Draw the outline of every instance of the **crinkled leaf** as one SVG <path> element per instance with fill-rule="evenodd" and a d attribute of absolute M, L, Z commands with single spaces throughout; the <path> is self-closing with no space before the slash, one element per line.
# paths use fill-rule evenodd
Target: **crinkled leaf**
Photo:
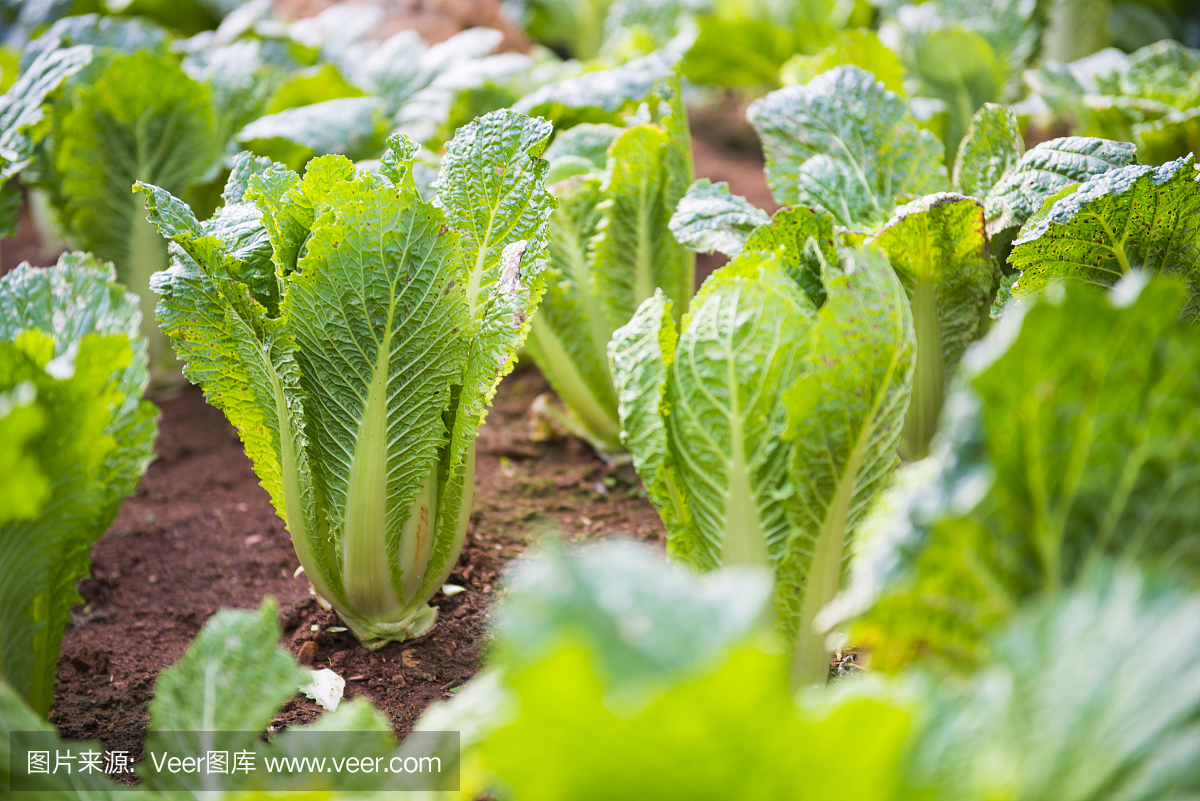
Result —
<path fill-rule="evenodd" d="M 820 207 L 812 209 L 803 206 L 778 210 L 769 223 L 752 232 L 745 245 L 747 251 L 775 252 L 783 268 L 817 307 L 825 303 L 826 291 L 821 279 L 827 269 L 838 270 L 839 264 L 833 216 Z"/>
<path fill-rule="evenodd" d="M 708 253 L 716 251 L 730 257 L 739 256 L 753 229 L 770 222 L 770 217 L 741 196 L 733 195 L 725 182 L 714 184 L 706 177 L 693 183 L 679 203 L 670 223 L 670 229 L 677 241 L 697 251 Z"/>
<path fill-rule="evenodd" d="M 634 466 L 669 532 L 688 525 L 690 518 L 687 498 L 681 493 L 675 473 L 667 437 L 664 401 L 669 368 L 675 354 L 677 335 L 670 300 L 659 289 L 652 297 L 643 302 L 629 322 L 615 331 L 608 347 L 614 386 L 617 393 L 622 442 L 631 453 Z"/>
<path fill-rule="evenodd" d="M 935 430 L 949 381 L 968 346 L 986 333 L 992 299 L 997 287 L 998 272 L 987 247 L 982 204 L 976 199 L 942 192 L 901 207 L 895 216 L 872 241 L 885 251 L 909 298 L 916 333 L 917 355 L 912 401 L 906 417 L 901 449 L 908 459 L 924 457 Z"/>
<path fill-rule="evenodd" d="M 1038 293 L 1055 279 L 1070 279 L 1101 287 L 1111 287 L 1134 268 L 1154 273 L 1177 273 L 1187 278 L 1192 296 L 1182 312 L 1186 319 L 1194 319 L 1200 311 L 1196 295 L 1200 287 L 1200 224 L 1200 185 L 1191 155 L 1157 168 L 1141 165 L 1125 167 L 1091 178 L 1071 193 L 1058 196 L 1042 216 L 1029 221 L 1014 244 L 1009 262 L 1022 272 L 1013 292 L 1016 297 Z"/>
<path fill-rule="evenodd" d="M 351 608 L 369 609 L 373 595 L 389 584 L 402 605 L 418 594 L 426 553 L 401 554 L 414 500 L 435 467 L 448 438 L 443 416 L 451 403 L 451 385 L 462 374 L 468 350 L 461 333 L 470 326 L 464 297 L 450 290 L 457 277 L 456 238 L 444 229 L 445 217 L 422 202 L 411 189 L 405 192 L 361 178 L 334 191 L 314 222 L 280 309 L 296 342 L 295 356 L 306 419 L 306 446 L 316 489 L 328 509 L 328 525 L 340 534 L 343 570 L 356 580 L 345 585 Z M 345 171 L 345 160 L 326 156 L 309 164 L 304 189 L 320 182 L 326 169 Z M 383 506 L 375 516 L 361 501 L 370 477 L 387 475 L 378 500 Z"/>
<path fill-rule="evenodd" d="M 424 604 L 445 580 L 461 549 L 469 513 L 475 435 L 500 377 L 510 368 L 544 288 L 548 217 L 555 204 L 542 185 L 547 164 L 536 157 L 544 149 L 550 126 L 509 112 L 497 112 L 463 128 L 448 148 L 434 203 L 421 200 L 413 176 L 415 145 L 401 136 L 391 138 L 376 175 L 339 155 L 311 160 L 303 177 L 258 158 L 238 157 L 224 196 L 230 203 L 205 224 L 197 222 L 183 203 L 154 187 L 144 186 L 153 220 L 172 242 L 173 267 L 155 285 L 163 296 L 159 317 L 188 364 L 188 373 L 238 428 L 261 481 L 287 524 L 299 557 L 317 592 L 332 604 L 361 641 L 375 643 L 427 631 L 436 613 Z M 265 270 L 267 245 L 276 271 Z"/>
<path fill-rule="evenodd" d="M 947 399 L 945 432 L 929 459 L 912 465 L 870 523 L 872 532 L 856 560 L 849 592 L 825 615 L 825 625 L 863 613 L 853 632 L 854 640 L 874 647 L 873 664 L 887 669 L 921 656 L 968 667 L 987 655 L 981 637 L 1030 596 L 1068 586 L 1105 554 L 1165 563 L 1193 577 L 1200 568 L 1200 544 L 1192 522 L 1200 511 L 1200 456 L 1195 433 L 1200 425 L 1200 383 L 1195 329 L 1176 319 L 1186 293 L 1177 279 L 1157 278 L 1138 293 L 1142 281 L 1130 279 L 1107 297 L 1069 283 L 1057 304 L 1042 299 L 1022 314 L 1018 305 L 965 361 L 966 388 Z"/>
<path fill-rule="evenodd" d="M 762 140 L 767 159 L 766 176 L 777 201 L 785 205 L 821 206 L 830 212 L 840 225 L 853 228 L 870 227 L 888 219 L 896 205 L 911 197 L 945 189 L 949 184 L 940 145 L 931 133 L 919 129 L 903 99 L 887 90 L 868 73 L 854 66 L 841 66 L 815 77 L 808 85 L 783 88 L 753 103 L 747 115 Z"/>
<path fill-rule="evenodd" d="M 1069 185 L 1085 181 L 1092 177 L 1133 164 L 1136 160 L 1135 149 L 1131 144 L 1087 137 L 1064 137 L 1039 144 L 1025 153 L 1013 168 L 996 183 L 987 194 L 985 204 L 989 235 L 994 236 L 1003 230 L 1024 225 L 1035 212 L 1039 210 L 1046 199 Z"/>
<path fill-rule="evenodd" d="M 1016 170 L 1025 149 L 1022 133 L 1016 114 L 1011 107 L 986 103 L 974 116 L 958 151 L 953 172 L 953 183 L 956 190 L 965 195 L 981 199 L 986 198 L 997 183 L 1011 171 Z"/>
<path fill-rule="evenodd" d="M 782 394 L 800 375 L 815 306 L 768 253 L 748 252 L 710 277 L 698 292 L 684 320 L 668 376 L 666 394 L 668 440 L 679 491 L 685 495 L 691 518 L 689 526 L 675 530 L 669 541 L 670 552 L 703 570 L 725 564 L 766 564 L 769 555 L 777 563 L 782 557 L 790 531 L 785 502 L 790 492 L 790 447 L 783 440 L 787 411 Z"/>
<path fill-rule="evenodd" d="M 1200 598 L 1172 586 L 1157 584 L 1127 567 L 1094 571 L 1083 584 L 1056 598 L 1047 599 L 1024 611 L 994 638 L 992 662 L 963 686 L 942 682 L 929 705 L 930 722 L 915 740 L 910 783 L 937 787 L 949 798 L 1053 798 L 1071 801 L 1104 797 L 1135 801 L 1191 795 L 1200 790 L 1198 713 L 1200 709 Z M 1144 654 L 1155 654 L 1155 670 L 1146 670 Z"/>
<path fill-rule="evenodd" d="M 837 594 L 859 527 L 874 498 L 888 485 L 898 460 L 897 448 L 912 387 L 917 351 L 912 315 L 900 282 L 880 254 L 856 253 L 842 274 L 827 274 L 828 299 L 811 327 L 799 381 L 782 393 L 788 422 L 785 437 L 795 444 L 789 456 L 788 477 L 796 492 L 789 511 L 794 526 L 776 547 L 778 621 L 782 632 L 797 639 L 794 675 L 800 683 L 823 683 L 829 667 L 822 636 L 811 629 L 815 614 Z"/>

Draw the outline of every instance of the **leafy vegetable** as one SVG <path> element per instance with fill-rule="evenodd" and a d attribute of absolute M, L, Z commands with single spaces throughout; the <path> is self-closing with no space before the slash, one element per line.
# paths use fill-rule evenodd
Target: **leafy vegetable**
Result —
<path fill-rule="evenodd" d="M 61 48 L 50 48 L 33 59 L 15 83 L 0 99 L 0 222 L 0 237 L 14 236 L 16 232 L 16 217 L 20 202 L 20 193 L 12 179 L 33 161 L 39 137 L 36 129 L 45 119 L 45 104 L 48 97 L 57 90 L 65 80 L 82 69 L 92 60 L 92 48 L 84 46 Z"/>
<path fill-rule="evenodd" d="M 992 190 L 1007 174 L 1016 169 L 1025 150 L 1022 132 L 1016 115 L 1011 107 L 987 103 L 974 115 L 957 154 L 953 171 L 953 183 L 956 189 L 965 195 L 981 199 L 986 198 Z"/>
<path fill-rule="evenodd" d="M 553 121 L 561 129 L 580 123 L 624 123 L 623 117 L 655 93 L 656 89 L 670 78 L 688 41 L 685 37 L 679 37 L 653 53 L 607 70 L 598 70 L 544 86 L 524 97 L 512 107 L 517 111 L 542 116 Z"/>
<path fill-rule="evenodd" d="M 982 635 L 1034 595 L 1056 595 L 1105 555 L 1167 563 L 1194 576 L 1200 563 L 1200 546 L 1192 524 L 1200 504 L 1195 429 L 1200 423 L 1196 331 L 1175 317 L 1187 294 L 1179 281 L 1160 277 L 1145 286 L 1145 273 L 1135 273 L 1106 296 L 1067 283 L 1054 303 L 1047 297 L 1029 307 L 1018 305 L 964 363 L 965 388 L 948 399 L 944 433 L 931 458 L 908 467 L 867 525 L 848 591 L 822 615 L 822 628 L 862 615 L 852 629 L 855 641 L 873 647 L 872 663 L 887 669 L 922 656 L 967 666 L 987 657 Z"/>
<path fill-rule="evenodd" d="M 513 53 L 490 56 L 504 37 L 500 31 L 472 27 L 430 47 L 414 30 L 403 30 L 382 42 L 359 38 L 378 24 L 379 9 L 367 6 L 334 5 L 316 17 L 291 23 L 290 35 L 319 45 L 318 63 L 306 69 L 293 69 L 273 89 L 264 115 L 254 115 L 235 131 L 239 143 L 254 153 L 280 161 L 298 170 L 313 156 L 336 152 L 359 161 L 379 158 L 389 131 L 406 134 L 438 151 L 459 124 L 465 124 L 479 114 L 453 119 L 460 104 L 478 101 L 480 113 L 509 105 L 512 99 L 507 90 L 499 92 L 502 102 L 495 102 L 486 94 L 493 81 L 532 71 L 533 58 Z"/>
<path fill-rule="evenodd" d="M 542 43 L 552 47 L 561 48 L 575 58 L 588 59 L 595 57 L 600 51 L 605 31 L 605 17 L 614 0 L 522 0 L 514 5 L 515 15 L 527 33 Z"/>
<path fill-rule="evenodd" d="M 850 24 L 866 24 L 869 20 L 867 8 L 854 3 L 839 3 L 828 0 L 806 0 L 802 2 L 778 3 L 760 0 L 717 0 L 711 12 L 697 16 L 698 35 L 682 66 L 684 75 L 693 82 L 729 85 L 760 84 L 770 86 L 778 86 L 780 68 L 797 53 L 812 53 L 831 43 L 839 30 Z"/>
<path fill-rule="evenodd" d="M 993 639 L 993 660 L 962 686 L 942 682 L 929 707 L 930 722 L 913 744 L 916 756 L 908 779 L 914 784 L 940 787 L 942 797 L 1008 797 L 1070 799 L 1183 797 L 1196 791 L 1199 781 L 1194 767 L 1200 756 L 1196 726 L 1200 700 L 1200 681 L 1196 657 L 1200 652 L 1200 598 L 1166 582 L 1147 578 L 1125 565 L 1116 570 L 1106 564 L 1060 597 L 1033 604 Z M 1155 669 L 1146 671 L 1144 654 L 1155 654 Z"/>
<path fill-rule="evenodd" d="M 975 113 L 986 103 L 1016 100 L 1020 92 L 1019 77 L 1036 52 L 1040 30 L 1037 5 L 1021 0 L 1001 0 L 983 5 L 971 0 L 934 0 L 926 3 L 904 5 L 897 10 L 895 17 L 884 24 L 881 34 L 896 47 L 907 70 L 913 77 L 910 92 L 939 101 L 948 113 L 943 139 L 948 157 L 955 153 Z"/>
<path fill-rule="evenodd" d="M 671 232 L 679 242 L 701 252 L 719 252 L 733 258 L 741 253 L 747 240 L 755 229 L 770 222 L 769 216 L 740 196 L 733 195 L 724 181 L 713 185 L 709 179 L 703 178 L 694 182 L 680 202 L 670 224 Z"/>
<path fill-rule="evenodd" d="M 833 708 L 797 707 L 788 689 L 783 661 L 759 630 L 770 587 L 767 576 L 729 568 L 701 578 L 662 563 L 660 558 L 631 544 L 609 542 L 571 556 L 546 552 L 520 564 L 499 617 L 489 690 L 509 697 L 508 712 L 490 721 L 478 747 L 467 751 L 464 790 L 477 792 L 487 786 L 504 788 L 524 798 L 636 799 L 651 795 L 688 798 L 776 797 L 849 792 L 885 798 L 899 781 L 898 758 L 910 723 L 903 705 L 857 697 Z M 464 691 L 447 705 L 463 719 L 484 700 Z M 852 750 L 842 745 L 852 731 L 858 746 Z M 425 718 L 447 717 L 435 707 Z M 626 767 L 614 774 L 614 760 Z"/>
<path fill-rule="evenodd" d="M 1042 101 L 1077 133 L 1135 143 L 1142 161 L 1152 164 L 1162 164 L 1179 158 L 1196 149 L 1197 131 L 1194 110 L 1200 102 L 1200 52 L 1167 39 L 1127 55 L 1114 49 L 1105 50 L 1070 63 L 1049 62 L 1027 75 L 1027 81 Z"/>
<path fill-rule="evenodd" d="M 607 346 L 614 330 L 629 320 L 639 304 L 660 288 L 682 311 L 693 293 L 694 255 L 676 241 L 667 225 L 692 177 L 690 140 L 677 80 L 661 87 L 663 97 L 650 96 L 656 110 L 652 121 L 631 124 L 612 139 L 602 168 L 562 147 L 551 169 L 562 168 L 564 160 L 584 171 L 550 186 L 562 202 L 551 218 L 551 258 L 546 298 L 533 322 L 528 350 L 570 412 L 557 416 L 568 428 L 591 443 L 602 454 L 622 451 L 616 396 L 607 364 Z"/>
<path fill-rule="evenodd" d="M 874 31 L 863 29 L 841 30 L 829 45 L 815 55 L 796 55 L 781 67 L 781 80 L 786 85 L 798 85 L 805 84 L 817 75 L 840 65 L 852 65 L 872 74 L 890 91 L 902 95 L 905 69 L 895 52 L 882 43 Z"/>
<path fill-rule="evenodd" d="M 170 191 L 182 194 L 203 175 L 216 155 L 211 107 L 206 91 L 168 60 L 142 53 L 113 59 L 94 85 L 76 88 L 57 112 L 52 151 L 53 169 L 56 177 L 54 198 L 68 230 L 77 243 L 116 265 L 118 279 L 142 299 L 143 332 L 149 340 L 151 365 L 158 383 L 168 382 L 173 361 L 164 339 L 153 323 L 153 302 L 149 292 L 150 275 L 168 266 L 166 250 L 128 189 L 139 179 L 162 184 Z"/>
<path fill-rule="evenodd" d="M 982 204 L 978 200 L 951 193 L 938 193 L 901 207 L 896 216 L 871 240 L 885 252 L 909 296 L 916 334 L 917 357 L 912 400 L 909 406 L 900 450 L 909 460 L 925 456 L 933 436 L 950 378 L 967 347 L 986 332 L 990 309 L 997 286 L 998 272 L 988 249 Z"/>
<path fill-rule="evenodd" d="M 989 190 L 985 202 L 989 234 L 994 237 L 1001 231 L 1022 226 L 1040 209 L 1044 201 L 1069 186 L 1132 164 L 1135 160 L 1135 148 L 1127 143 L 1084 137 L 1064 137 L 1039 144 L 1025 153 Z"/>
<path fill-rule="evenodd" d="M 917 196 L 950 188 L 947 173 L 941 162 L 943 149 L 930 132 L 919 129 L 904 100 L 875 81 L 873 75 L 853 66 L 840 66 L 818 76 L 804 86 L 785 87 L 752 104 L 747 115 L 761 137 L 767 160 L 766 176 L 777 201 L 784 205 L 820 206 L 830 212 L 838 224 L 853 229 L 870 228 L 888 219 L 897 205 Z"/>
<path fill-rule="evenodd" d="M 137 301 L 113 283 L 112 269 L 83 254 L 68 254 L 54 267 L 42 270 L 23 264 L 0 280 L 0 431 L 4 432 L 0 470 L 7 477 L 0 490 L 0 673 L 43 717 L 50 709 L 59 647 L 72 605 L 82 602 L 74 586 L 89 568 L 88 549 L 115 518 L 121 501 L 132 493 L 153 455 L 157 410 L 139 399 L 147 383 L 145 341 L 140 337 Z"/>
<path fill-rule="evenodd" d="M 249 123 L 236 136 L 236 141 L 250 151 L 277 161 L 297 170 L 317 154 L 336 153 L 360 160 L 376 156 L 382 147 L 386 132 L 385 122 L 380 112 L 381 100 L 375 97 L 347 97 L 288 109 L 262 117 Z"/>
<path fill-rule="evenodd" d="M 441 586 L 463 546 L 474 474 L 474 437 L 500 377 L 508 372 L 544 289 L 548 220 L 556 203 L 542 188 L 548 164 L 538 158 L 551 131 L 546 122 L 498 111 L 464 127 L 450 144 L 436 185 L 437 205 L 420 199 L 411 175 L 415 145 L 394 137 L 377 176 L 356 169 L 344 156 L 321 157 L 309 163 L 304 178 L 264 160 L 240 156 L 226 189 L 226 207 L 206 223 L 198 223 L 185 205 L 159 188 L 141 184 L 151 219 L 174 245 L 172 267 L 155 279 L 160 322 L 186 364 L 186 373 L 239 430 L 257 474 L 289 528 L 298 556 L 319 595 L 332 605 L 361 640 L 374 647 L 429 630 L 436 612 L 425 603 Z"/>
<path fill-rule="evenodd" d="M 915 351 L 911 316 L 900 283 L 878 256 L 857 256 L 842 274 L 829 264 L 824 275 L 828 300 L 819 310 L 769 252 L 748 251 L 707 280 L 683 320 L 677 339 L 662 292 L 642 304 L 630 323 L 617 331 L 609 348 L 621 404 L 622 424 L 638 470 L 668 529 L 670 553 L 706 571 L 722 564 L 770 564 L 776 569 L 778 627 L 797 647 L 795 680 L 805 684 L 822 681 L 827 664 L 823 641 L 809 631 L 810 620 L 838 589 L 844 558 L 865 509 L 885 483 L 896 461 L 896 446 L 911 387 Z"/>
<path fill-rule="evenodd" d="M 1196 300 L 1200 251 L 1200 231 L 1195 222 L 1200 209 L 1200 179 L 1191 155 L 1157 168 L 1136 164 L 1099 175 L 1072 189 L 1064 190 L 1023 228 L 1020 238 L 1014 242 L 1010 263 L 1022 272 L 1013 292 L 1017 297 L 1040 292 L 1054 279 L 1070 279 L 1101 287 L 1111 287 L 1132 270 L 1181 274 L 1188 279 L 1191 297 L 1181 313 L 1190 321 L 1200 312 Z"/>

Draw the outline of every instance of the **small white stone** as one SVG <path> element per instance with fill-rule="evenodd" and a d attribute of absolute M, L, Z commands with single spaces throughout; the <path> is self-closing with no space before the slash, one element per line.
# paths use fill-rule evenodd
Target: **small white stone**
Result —
<path fill-rule="evenodd" d="M 321 669 L 311 673 L 311 682 L 300 689 L 305 695 L 316 702 L 328 711 L 336 711 L 343 696 L 345 687 L 345 679 L 330 669 Z"/>

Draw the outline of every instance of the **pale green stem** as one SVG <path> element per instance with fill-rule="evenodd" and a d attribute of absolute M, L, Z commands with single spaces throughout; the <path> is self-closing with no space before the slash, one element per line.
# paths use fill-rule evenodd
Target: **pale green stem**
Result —
<path fill-rule="evenodd" d="M 815 544 L 810 570 L 806 580 L 792 667 L 792 687 L 819 687 L 825 685 L 829 669 L 829 653 L 825 646 L 825 635 L 814 631 L 813 623 L 819 611 L 833 599 L 839 590 L 842 574 L 847 522 L 864 449 L 860 444 L 850 455 L 841 481 L 830 503 Z"/>
<path fill-rule="evenodd" d="M 1066 62 L 1074 61 L 1097 52 L 1109 44 L 1109 33 L 1108 24 L 1110 8 L 1110 0 L 1050 0 L 1051 4 L 1047 26 L 1043 35 L 1043 60 Z"/>
<path fill-rule="evenodd" d="M 539 313 L 533 319 L 530 336 L 535 342 L 544 373 L 552 378 L 554 389 L 587 430 L 587 441 L 598 443 L 604 451 L 619 451 L 623 449 L 620 440 L 620 425 L 614 405 L 598 396 L 588 384 L 555 333 Z"/>
<path fill-rule="evenodd" d="M 175 356 L 168 339 L 159 329 L 155 316 L 157 297 L 150 289 L 150 279 L 154 273 L 169 266 L 167 243 L 147 217 L 147 211 L 137 195 L 131 226 L 128 262 L 118 277 L 129 291 L 137 295 L 142 316 L 141 331 L 147 338 L 152 390 L 177 387 L 184 383 L 180 365 Z"/>
<path fill-rule="evenodd" d="M 911 401 L 906 414 L 901 440 L 901 451 L 906 460 L 917 460 L 925 457 L 936 428 L 944 399 L 946 378 L 935 282 L 917 277 L 911 303 L 917 343 L 917 356 Z"/>

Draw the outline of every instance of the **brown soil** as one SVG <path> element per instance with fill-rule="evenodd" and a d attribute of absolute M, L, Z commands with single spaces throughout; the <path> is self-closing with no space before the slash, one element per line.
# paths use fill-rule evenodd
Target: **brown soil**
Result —
<path fill-rule="evenodd" d="M 405 29 L 415 29 L 429 42 L 440 42 L 461 31 L 476 26 L 488 27 L 503 31 L 506 37 L 502 47 L 523 50 L 528 46 L 528 38 L 501 12 L 499 0 L 347 0 L 351 5 L 374 5 L 382 8 L 384 12 L 383 22 L 372 32 L 372 37 L 382 39 Z M 313 16 L 335 4 L 339 0 L 275 0 L 276 14 L 283 18 L 297 18 Z"/>

